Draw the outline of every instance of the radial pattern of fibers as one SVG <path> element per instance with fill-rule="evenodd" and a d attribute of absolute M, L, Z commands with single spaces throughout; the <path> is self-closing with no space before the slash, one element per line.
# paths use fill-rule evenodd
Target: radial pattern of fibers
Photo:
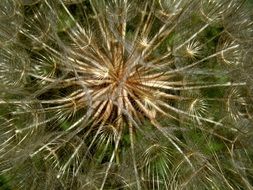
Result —
<path fill-rule="evenodd" d="M 208 190 L 253 190 L 253 39 L 253 19 L 252 4 L 245 0 L 9 0 L 0 0 L 0 7 L 0 189 L 9 190 L 51 189 L 56 190 Z"/>

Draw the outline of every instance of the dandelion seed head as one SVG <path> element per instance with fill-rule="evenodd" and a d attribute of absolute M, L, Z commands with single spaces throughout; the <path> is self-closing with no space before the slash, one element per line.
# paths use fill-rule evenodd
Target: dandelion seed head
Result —
<path fill-rule="evenodd" d="M 26 0 L 10 1 L 6 0 L 0 3 L 0 32 L 0 123 L 0 184 L 3 175 L 12 189 L 120 189 L 251 189 L 252 173 L 249 169 L 252 165 L 252 145 L 248 143 L 252 138 L 252 79 L 250 71 L 252 71 L 252 17 L 244 0 L 189 0 L 143 0 L 61 0 L 57 1 L 41 0 Z"/>

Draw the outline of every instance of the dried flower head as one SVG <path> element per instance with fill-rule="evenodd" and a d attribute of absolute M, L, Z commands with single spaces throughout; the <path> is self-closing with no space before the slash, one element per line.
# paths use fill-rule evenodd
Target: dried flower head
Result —
<path fill-rule="evenodd" d="M 1 82 L 0 103 L 0 179 L 7 188 L 19 189 L 181 189 L 253 189 L 252 153 L 252 110 L 252 61 L 253 23 L 252 16 L 246 7 L 250 4 L 242 0 L 60 0 L 54 1 L 48 0 L 5 0 L 0 3 L 0 44 L 0 78 Z"/>

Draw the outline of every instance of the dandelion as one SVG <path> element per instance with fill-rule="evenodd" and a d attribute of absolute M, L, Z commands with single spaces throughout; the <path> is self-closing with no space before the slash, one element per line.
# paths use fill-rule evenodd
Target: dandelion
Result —
<path fill-rule="evenodd" d="M 8 24 L 11 18 L 14 29 L 5 27 L 0 28 L 0 77 L 1 81 L 0 104 L 1 131 L 0 136 L 0 180 L 12 189 L 174 189 L 252 189 L 252 142 L 252 97 L 251 80 L 252 62 L 252 16 L 247 10 L 248 3 L 242 0 L 225 1 L 213 0 L 190 1 L 178 0 L 147 0 L 143 1 L 125 0 L 60 0 L 56 1 L 42 0 L 33 1 L 25 0 L 11 1 L 5 0 L 0 5 L 0 19 L 3 24 Z"/>

